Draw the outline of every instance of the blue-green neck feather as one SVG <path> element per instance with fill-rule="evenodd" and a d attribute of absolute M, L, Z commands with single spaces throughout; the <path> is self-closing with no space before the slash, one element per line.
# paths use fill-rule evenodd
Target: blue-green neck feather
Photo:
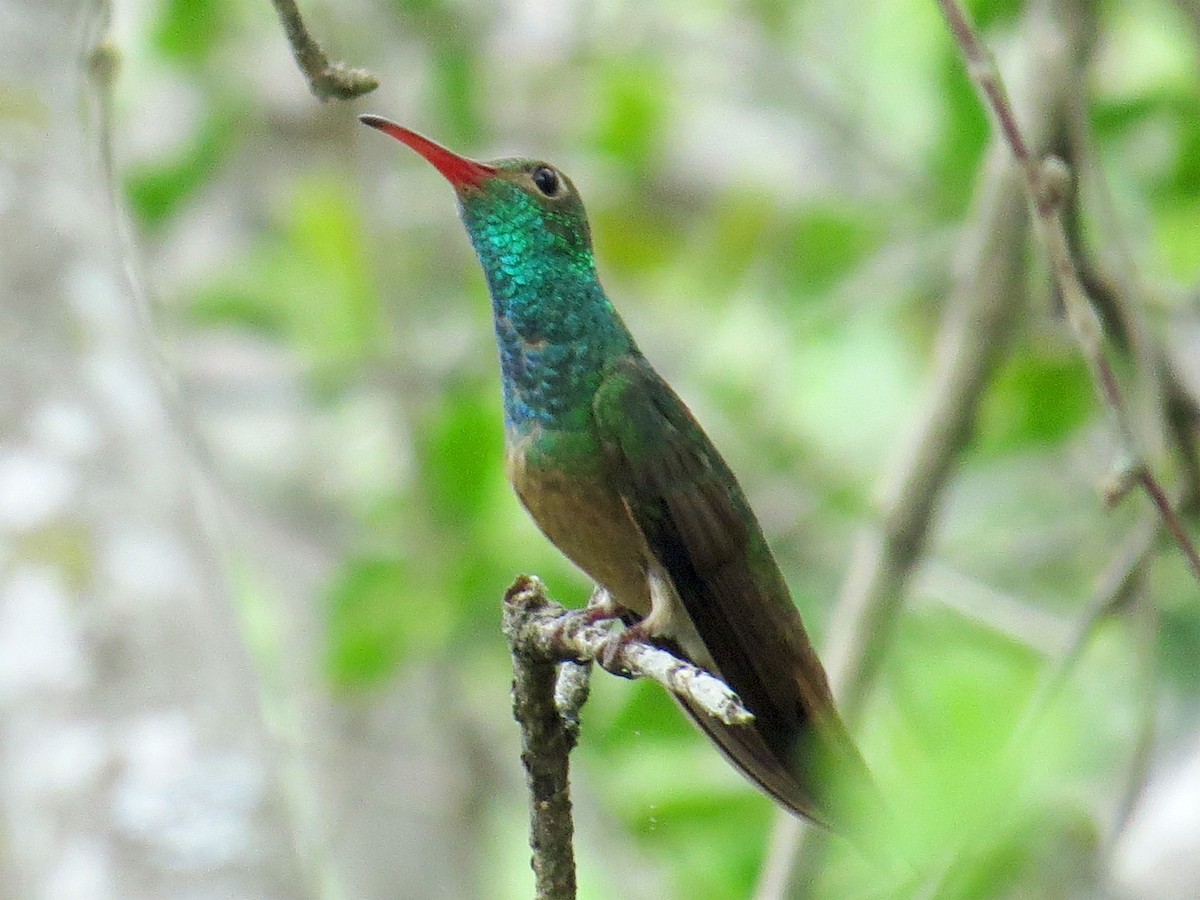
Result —
<path fill-rule="evenodd" d="M 632 339 L 597 279 L 586 219 L 580 203 L 550 207 L 511 182 L 498 180 L 477 194 L 463 198 L 459 208 L 487 278 L 492 301 L 502 372 L 506 426 L 521 432 L 536 423 L 553 428 L 583 427 L 589 419 L 591 401 L 609 360 L 636 350 Z"/>

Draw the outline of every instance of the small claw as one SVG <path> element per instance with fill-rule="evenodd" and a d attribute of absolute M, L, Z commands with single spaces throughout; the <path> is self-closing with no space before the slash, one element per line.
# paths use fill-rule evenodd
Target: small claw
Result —
<path fill-rule="evenodd" d="M 642 622 L 637 623 L 626 627 L 618 634 L 610 638 L 605 644 L 597 660 L 601 667 L 613 674 L 627 676 L 628 672 L 617 663 L 617 657 L 629 643 L 636 641 L 646 641 L 649 636 Z"/>
<path fill-rule="evenodd" d="M 604 587 L 596 586 L 583 613 L 584 620 L 589 624 L 619 618 L 627 611 L 614 601 L 608 591 Z"/>

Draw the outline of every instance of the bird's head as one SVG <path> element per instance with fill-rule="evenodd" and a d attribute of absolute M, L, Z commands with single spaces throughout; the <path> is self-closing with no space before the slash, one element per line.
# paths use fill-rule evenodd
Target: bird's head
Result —
<path fill-rule="evenodd" d="M 495 266 L 517 277 L 532 276 L 547 265 L 564 266 L 588 272 L 594 271 L 590 233 L 582 202 L 571 180 L 548 162 L 514 157 L 485 163 L 466 158 L 413 131 L 376 115 L 361 115 L 360 121 L 401 141 L 425 158 L 448 180 L 456 193 L 464 223 L 489 276 Z"/>

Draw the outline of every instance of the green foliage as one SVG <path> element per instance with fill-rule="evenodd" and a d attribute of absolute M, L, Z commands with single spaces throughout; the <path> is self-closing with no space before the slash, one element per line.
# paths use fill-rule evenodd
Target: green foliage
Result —
<path fill-rule="evenodd" d="M 645 350 L 689 399 L 752 495 L 819 646 L 860 531 L 878 524 L 877 502 L 932 391 L 941 319 L 968 237 L 990 125 L 933 4 L 917 0 L 846 7 L 831 2 L 506 8 L 503 14 L 459 0 L 393 0 L 330 19 L 328 6 L 314 20 L 355 63 L 383 67 L 395 81 L 373 107 L 472 155 L 496 144 L 565 161 L 588 202 L 601 274 Z M 504 480 L 500 398 L 482 279 L 468 254 L 447 186 L 353 123 L 349 106 L 318 106 L 286 65 L 255 65 L 266 35 L 284 53 L 275 24 L 225 0 L 165 0 L 129 57 L 143 66 L 121 115 L 141 116 L 140 90 L 182 91 L 197 112 L 188 132 L 132 163 L 125 194 L 152 248 L 150 267 L 182 314 L 180 347 L 249 334 L 281 371 L 302 373 L 285 413 L 260 398 L 242 455 L 268 461 L 236 484 L 247 505 L 263 505 L 331 560 L 322 599 L 325 678 L 344 693 L 369 690 L 433 660 L 460 673 L 466 695 L 437 739 L 459 743 L 464 720 L 478 724 L 475 753 L 497 795 L 470 800 L 503 818 L 494 847 L 463 826 L 492 897 L 529 896 L 518 780 L 490 776 L 516 763 L 516 739 L 503 696 L 510 673 L 498 629 L 500 593 L 520 570 L 542 574 L 555 597 L 581 605 L 589 585 L 530 524 Z M 903 816 L 890 840 L 924 880 L 959 853 L 943 897 L 1073 896 L 1094 877 L 1098 808 L 1121 794 L 1120 774 L 1143 706 L 1129 622 L 1102 627 L 1045 717 L 1012 738 L 1054 656 L 1053 641 L 971 622 L 910 589 L 920 607 L 904 616 L 859 728 L 866 757 Z M 1056 317 L 1016 296 L 1029 313 L 974 425 L 970 457 L 939 498 L 937 531 L 924 550 L 932 573 L 954 568 L 960 581 L 1060 630 L 1077 619 L 1136 509 L 1103 514 L 1093 485 L 1116 452 L 1087 370 Z M 740 780 L 657 687 L 597 676 L 575 757 L 584 896 L 625 896 L 649 870 L 670 896 L 700 900 L 750 896 L 764 858 L 772 806 Z M 1128 253 L 1150 300 L 1183 315 L 1200 267 L 1200 109 L 1191 36 L 1168 3 L 1102 3 L 1089 113 L 1098 172 L 1112 185 L 1112 209 L 1088 196 L 1083 235 L 1102 261 Z M 1150 567 L 1148 594 L 1161 602 L 1156 661 L 1165 710 L 1193 709 L 1200 697 L 1200 616 L 1191 579 L 1169 556 Z M 345 408 L 387 409 L 379 429 L 393 433 L 394 477 L 339 481 L 334 462 L 355 438 Z M 813 897 L 904 896 L 896 880 L 839 844 L 809 891 Z M 1028 4 L 1015 0 L 973 0 L 970 10 L 1008 68 Z M 206 436 L 225 433 L 222 404 L 240 391 L 194 391 Z M 272 626 L 257 583 L 247 600 L 257 648 Z M 51 534 L 45 553 L 79 548 Z M 1176 713 L 1163 732 L 1192 727 Z M 279 440 L 278 418 L 297 419 Z"/>
<path fill-rule="evenodd" d="M 348 367 L 366 362 L 379 352 L 387 335 L 375 287 L 370 279 L 359 207 L 336 177 L 317 175 L 298 182 L 284 210 L 280 227 L 262 234 L 241 265 L 198 291 L 192 309 L 200 322 L 236 324 L 258 329 L 287 341 L 318 375 L 329 376 L 348 372 Z"/>
<path fill-rule="evenodd" d="M 1072 436 L 1096 408 L 1097 397 L 1085 363 L 1072 349 L 1065 347 L 1055 353 L 1031 351 L 1011 354 L 994 381 L 981 413 L 976 443 L 982 453 L 991 454 L 1054 444 Z"/>
<path fill-rule="evenodd" d="M 949 54 L 944 59 L 939 76 L 940 92 L 944 105 L 943 139 L 939 144 L 930 165 L 932 180 L 938 190 L 930 199 L 943 214 L 950 217 L 961 217 L 966 210 L 974 191 L 974 180 L 963 174 L 976 172 L 991 135 L 987 116 L 982 107 L 974 84 L 965 73 L 958 58 Z"/>
<path fill-rule="evenodd" d="M 446 140 L 455 142 L 473 139 L 479 134 L 481 117 L 477 99 L 480 95 L 478 83 L 478 62 L 469 45 L 456 43 L 439 47 L 432 61 L 432 67 L 440 126 L 446 130 Z"/>
<path fill-rule="evenodd" d="M 126 195 L 138 220 L 149 229 L 162 225 L 180 213 L 185 203 L 207 184 L 235 148 L 238 117 L 223 110 L 217 115 L 211 115 L 204 119 L 185 146 L 180 149 L 173 158 L 157 160 L 151 165 L 136 167 L 126 178 Z"/>
<path fill-rule="evenodd" d="M 664 210 L 640 207 L 630 204 L 607 206 L 601 202 L 589 207 L 594 242 L 601 272 L 614 271 L 623 275 L 661 273 L 662 267 L 678 253 L 682 235 L 681 224 Z"/>
<path fill-rule="evenodd" d="M 350 686 L 374 683 L 392 673 L 414 647 L 433 646 L 440 637 L 436 623 L 444 618 L 437 604 L 422 606 L 407 588 L 414 580 L 414 569 L 400 559 L 352 559 L 343 564 L 337 580 L 328 591 L 329 617 L 329 674 L 335 683 Z"/>
<path fill-rule="evenodd" d="M 597 99 L 592 141 L 598 150 L 609 155 L 622 166 L 629 177 L 644 177 L 661 148 L 667 119 L 667 105 L 672 93 L 669 87 L 669 74 L 658 59 L 636 57 L 631 59 L 609 60 L 595 72 Z"/>
<path fill-rule="evenodd" d="M 1157 234 L 1163 268 L 1172 275 L 1184 281 L 1194 280 L 1200 273 L 1200 241 L 1196 238 L 1200 230 L 1200 197 L 1186 203 L 1182 202 L 1161 213 L 1158 221 Z"/>
<path fill-rule="evenodd" d="M 155 41 L 157 48 L 164 58 L 189 67 L 196 67 L 213 51 L 226 29 L 227 10 L 225 0 L 165 0 L 163 14 L 155 31 Z"/>
<path fill-rule="evenodd" d="M 979 28 L 987 29 L 1006 24 L 1011 25 L 1018 17 L 1024 5 L 1020 0 L 975 0 L 966 5 Z"/>
<path fill-rule="evenodd" d="M 503 453 L 503 441 L 495 394 L 490 384 L 472 384 L 449 395 L 445 412 L 422 436 L 421 458 L 431 513 L 435 520 L 458 528 L 471 529 L 483 524 L 487 504 L 493 501 L 493 491 L 499 477 Z"/>
<path fill-rule="evenodd" d="M 796 286 L 806 292 L 821 295 L 831 290 L 859 263 L 878 246 L 881 230 L 880 222 L 868 213 L 841 204 L 835 207 L 807 209 L 797 218 L 792 228 L 784 231 L 783 261 L 781 267 L 785 284 Z"/>

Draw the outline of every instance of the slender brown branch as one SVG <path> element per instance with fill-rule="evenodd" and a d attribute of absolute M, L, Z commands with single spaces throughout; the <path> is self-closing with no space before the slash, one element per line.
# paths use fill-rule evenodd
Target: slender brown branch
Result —
<path fill-rule="evenodd" d="M 1075 629 L 1064 651 L 1040 679 L 1040 684 L 1030 700 L 1010 739 L 1010 746 L 1020 746 L 1048 708 L 1087 647 L 1100 624 L 1121 611 L 1131 599 L 1155 548 L 1162 526 L 1157 516 L 1148 515 L 1133 528 L 1120 553 L 1111 561 L 1100 577 L 1090 600 L 1075 625 Z"/>
<path fill-rule="evenodd" d="M 364 69 L 349 67 L 340 62 L 331 62 L 325 52 L 308 30 L 294 0 L 272 0 L 283 26 L 297 64 L 308 80 L 312 93 L 323 101 L 333 98 L 350 99 L 369 93 L 378 87 L 378 78 Z"/>
<path fill-rule="evenodd" d="M 1063 208 L 1071 189 L 1072 175 L 1065 162 L 1053 156 L 1037 164 L 1030 154 L 996 66 L 979 39 L 971 21 L 958 0 L 937 0 L 963 57 L 968 72 L 995 117 L 1011 151 L 1024 172 L 1027 192 L 1054 278 L 1065 305 L 1067 317 L 1101 397 L 1107 408 L 1136 479 L 1152 502 L 1186 559 L 1196 579 L 1200 582 L 1200 557 L 1161 485 L 1140 450 L 1118 382 L 1104 350 L 1103 329 L 1093 305 L 1084 288 L 1069 245 L 1063 222 Z"/>
<path fill-rule="evenodd" d="M 1136 584 L 1132 586 L 1132 623 L 1135 630 L 1136 665 L 1133 672 L 1134 705 L 1138 722 L 1135 741 L 1127 763 L 1124 781 L 1107 837 L 1109 850 L 1127 826 L 1148 782 L 1157 732 L 1158 713 L 1157 692 L 1157 654 L 1158 608 L 1146 595 L 1144 569 Z"/>

